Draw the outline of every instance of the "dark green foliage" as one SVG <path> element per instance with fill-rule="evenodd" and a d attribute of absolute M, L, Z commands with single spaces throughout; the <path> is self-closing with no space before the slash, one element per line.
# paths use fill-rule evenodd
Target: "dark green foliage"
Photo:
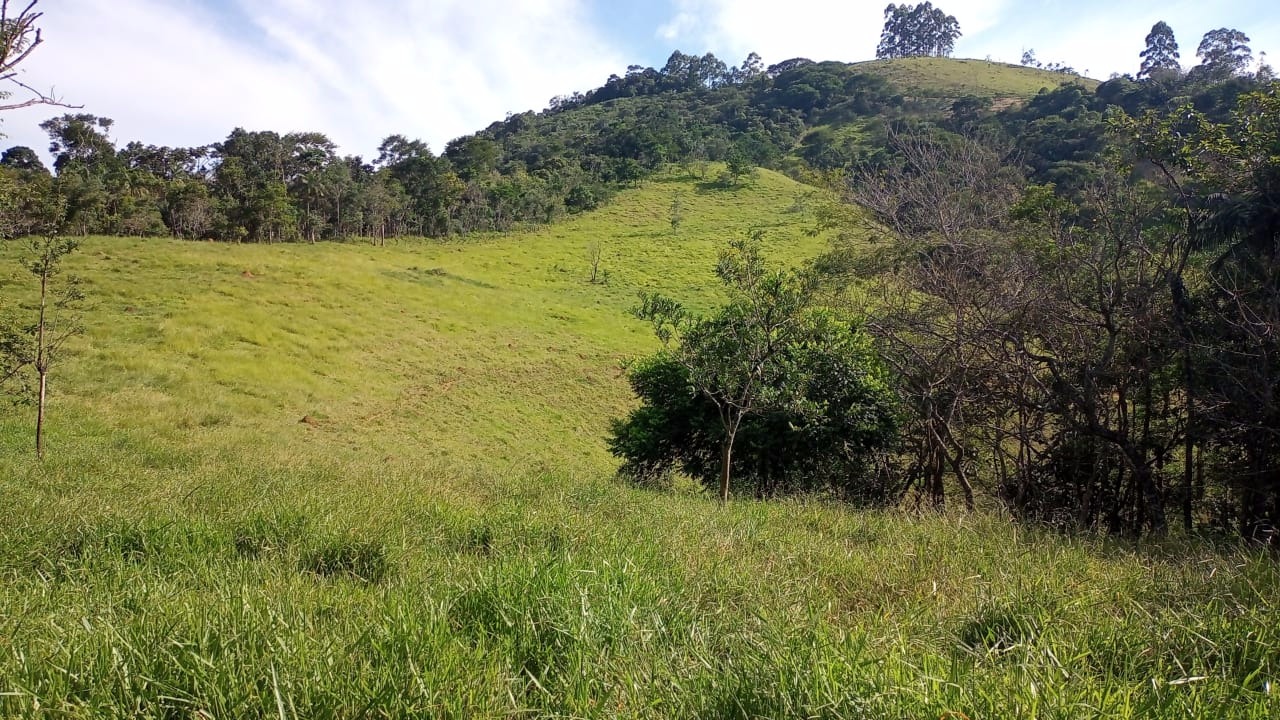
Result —
<path fill-rule="evenodd" d="M 1201 60 L 1201 64 L 1193 71 L 1210 80 L 1222 80 L 1241 73 L 1246 69 L 1252 60 L 1252 52 L 1248 45 L 1250 38 L 1241 31 L 1228 28 L 1219 28 L 1205 34 L 1197 50 L 1197 55 Z"/>
<path fill-rule="evenodd" d="M 872 505 L 893 499 L 895 491 L 870 474 L 870 460 L 896 436 L 894 401 L 862 336 L 845 324 L 818 322 L 806 339 L 794 342 L 777 362 L 805 376 L 799 399 L 792 407 L 761 411 L 744 419 L 735 448 L 733 471 L 740 487 L 762 497 L 801 492 L 828 492 L 849 501 Z M 613 422 L 610 450 L 626 461 L 622 472 L 643 485 L 660 485 L 676 469 L 714 488 L 719 480 L 723 431 L 715 403 L 693 388 L 688 370 L 665 353 L 638 361 L 629 368 L 629 382 L 643 404 L 626 419 Z"/>
<path fill-rule="evenodd" d="M 1139 54 L 1143 59 L 1138 78 L 1150 78 L 1161 73 L 1181 73 L 1181 68 L 1179 62 L 1180 57 L 1176 40 L 1173 31 L 1169 25 L 1163 21 L 1159 21 L 1152 28 L 1146 39 L 1146 49 Z"/>
<path fill-rule="evenodd" d="M 628 381 L 642 404 L 624 420 L 614 420 L 609 443 L 611 452 L 625 460 L 623 472 L 640 485 L 661 486 L 678 464 L 689 466 L 691 475 L 705 477 L 708 471 L 713 479 L 718 468 L 719 423 L 714 404 L 701 399 L 689 382 L 688 371 L 670 358 L 660 354 L 634 362 L 628 369 Z"/>
<path fill-rule="evenodd" d="M 21 146 L 14 146 L 4 151 L 3 155 L 0 155 L 0 165 L 22 171 L 49 173 L 42 161 L 36 152 L 29 147 Z"/>
<path fill-rule="evenodd" d="M 258 514 L 247 519 L 233 530 L 233 544 L 237 553 L 246 558 L 255 559 L 281 554 L 288 549 L 297 545 L 306 538 L 311 528 L 310 521 L 305 515 L 290 511 L 280 511 L 270 514 Z"/>
<path fill-rule="evenodd" d="M 1017 647 L 1033 643 L 1043 631 L 1039 619 L 1015 606 L 987 607 L 959 628 L 958 637 L 960 644 L 969 651 L 983 653 L 1000 653 L 1010 651 Z"/>
<path fill-rule="evenodd" d="M 956 100 L 952 103 L 948 127 L 955 132 L 963 134 L 976 131 L 981 125 L 985 119 L 990 117 L 992 113 L 992 99 L 987 97 L 966 96 Z"/>
<path fill-rule="evenodd" d="M 493 528 L 487 523 L 476 523 L 467 526 L 455 534 L 454 541 L 459 550 L 482 555 L 490 555 L 493 551 L 495 540 L 495 534 Z"/>
<path fill-rule="evenodd" d="M 63 536 L 46 538 L 43 549 L 32 559 L 38 572 L 48 577 L 61 577 L 89 568 L 96 568 L 125 562 L 134 565 L 162 561 L 190 554 L 216 556 L 226 551 L 225 539 L 204 526 L 185 526 L 168 520 L 105 518 L 96 522 L 78 526 Z"/>

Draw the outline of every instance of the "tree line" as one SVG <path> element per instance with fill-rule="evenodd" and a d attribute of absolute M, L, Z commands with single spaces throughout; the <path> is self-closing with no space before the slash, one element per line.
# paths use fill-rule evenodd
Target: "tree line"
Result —
<path fill-rule="evenodd" d="M 475 134 L 453 140 L 437 155 L 426 143 L 397 134 L 384 139 L 373 159 L 342 155 L 324 133 L 233 130 L 222 142 L 185 149 L 132 142 L 118 148 L 112 139 L 113 120 L 85 113 L 68 113 L 41 123 L 50 140 L 51 170 L 30 147 L 11 147 L 0 156 L 0 186 L 7 201 L 0 211 L 0 234 L 9 237 L 33 233 L 52 223 L 74 234 L 160 235 L 252 242 L 313 241 L 355 237 L 430 236 L 508 229 L 520 223 L 545 223 L 561 215 L 592 209 L 617 191 L 672 163 L 703 166 L 716 161 L 739 166 L 776 165 L 823 113 L 872 115 L 901 102 L 901 94 L 880 78 L 855 72 L 841 63 L 815 63 L 799 58 L 765 68 L 754 54 L 734 71 L 710 55 L 696 57 L 676 52 L 662 69 L 637 69 L 585 95 L 554 99 L 547 111 L 516 114 Z"/>
<path fill-rule="evenodd" d="M 900 470 L 935 505 L 956 489 L 970 507 L 979 487 L 1023 517 L 1120 533 L 1164 532 L 1174 516 L 1187 528 L 1232 527 L 1245 536 L 1268 539 L 1280 522 L 1280 362 L 1275 331 L 1280 328 L 1280 204 L 1280 124 L 1280 86 L 1242 95 L 1228 121 L 1216 122 L 1187 103 L 1170 112 L 1148 111 L 1135 118 L 1118 111 L 1109 114 L 1110 142 L 1085 179 L 1069 190 L 1035 182 L 1011 163 L 1009 147 L 977 138 L 911 134 L 893 137 L 898 156 L 894 166 L 851 176 L 845 191 L 878 221 L 870 232 L 893 239 L 870 253 L 848 246 L 825 259 L 828 270 L 859 282 L 858 309 L 908 408 Z"/>
<path fill-rule="evenodd" d="M 453 140 L 437 156 L 425 143 L 396 134 L 383 140 L 374 159 L 340 155 L 334 143 L 320 132 L 232 131 L 224 140 L 199 147 L 175 148 L 132 142 L 118 149 L 110 137 L 113 121 L 87 113 L 69 113 L 44 122 L 55 164 L 50 171 L 31 148 L 13 147 L 0 156 L 0 236 L 31 234 L 53 225 L 76 234 L 166 235 L 250 242 L 309 241 L 355 237 L 433 236 L 504 229 L 596 207 L 618 189 L 634 183 L 666 164 L 724 162 L 735 168 L 778 165 L 812 126 L 829 117 L 872 116 L 903 101 L 900 93 L 879 78 L 853 72 L 846 65 L 795 58 L 767 66 L 755 52 L 735 67 L 710 54 L 689 55 L 676 50 L 661 68 L 633 66 L 591 91 L 553 98 L 545 111 L 515 114 L 472 135 Z M 897 55 L 949 51 L 959 24 L 925 4 L 887 20 L 903 47 Z M 41 41 L 37 14 L 30 9 L 6 23 L 6 71 L 26 59 Z M 60 105 L 56 99 L 37 94 L 30 102 Z"/>

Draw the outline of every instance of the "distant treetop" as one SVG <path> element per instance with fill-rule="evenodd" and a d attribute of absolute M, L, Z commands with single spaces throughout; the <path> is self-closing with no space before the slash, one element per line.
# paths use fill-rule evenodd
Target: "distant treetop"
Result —
<path fill-rule="evenodd" d="M 1163 21 L 1159 21 L 1154 25 L 1145 40 L 1147 48 L 1139 54 L 1143 59 L 1138 76 L 1139 79 L 1151 77 L 1159 72 L 1181 72 L 1181 67 L 1179 61 L 1180 57 L 1178 45 L 1173 31 L 1169 25 Z"/>
<path fill-rule="evenodd" d="M 878 59 L 924 56 L 946 57 L 950 55 L 957 39 L 961 36 L 960 26 L 956 18 L 933 6 L 929 1 L 914 6 L 889 4 L 884 13 L 885 23 L 876 55 Z"/>
<path fill-rule="evenodd" d="M 1252 61 L 1252 52 L 1249 46 L 1250 38 L 1238 29 L 1221 28 L 1205 33 L 1197 50 L 1197 55 L 1201 60 L 1201 71 L 1211 79 L 1220 80 L 1243 73 Z"/>

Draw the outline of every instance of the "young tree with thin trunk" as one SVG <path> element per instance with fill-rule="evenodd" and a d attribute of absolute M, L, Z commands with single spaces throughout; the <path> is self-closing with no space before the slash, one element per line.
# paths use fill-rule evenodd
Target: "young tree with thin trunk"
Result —
<path fill-rule="evenodd" d="M 734 447 L 745 418 L 762 410 L 788 407 L 796 400 L 803 381 L 794 368 L 784 367 L 785 350 L 804 329 L 803 317 L 812 308 L 814 285 L 806 276 L 768 268 L 756 242 L 736 241 L 721 256 L 716 272 L 731 294 L 730 302 L 709 318 L 690 315 L 679 303 L 660 295 L 644 295 L 637 315 L 651 322 L 660 341 L 669 348 L 672 358 L 687 370 L 691 385 L 714 405 L 721 425 L 719 498 L 723 502 L 729 501 Z"/>
<path fill-rule="evenodd" d="M 50 235 L 31 240 L 31 255 L 26 264 L 27 270 L 39 281 L 35 321 L 20 334 L 8 333 L 6 345 L 11 348 L 12 367 L 8 371 L 10 377 L 28 368 L 35 373 L 35 390 L 37 411 L 35 433 L 35 445 L 38 458 L 44 456 L 44 435 L 49 375 L 52 367 L 59 361 L 65 342 L 82 331 L 75 311 L 83 297 L 75 277 L 67 276 L 61 284 L 57 280 L 62 274 L 62 262 L 77 246 L 76 240 Z"/>

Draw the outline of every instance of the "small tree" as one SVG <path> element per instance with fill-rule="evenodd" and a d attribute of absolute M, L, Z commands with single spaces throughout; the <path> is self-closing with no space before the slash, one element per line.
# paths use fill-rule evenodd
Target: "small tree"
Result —
<path fill-rule="evenodd" d="M 0 332 L 0 385 L 20 379 L 25 371 L 34 371 L 37 412 L 35 435 L 36 455 L 44 457 L 44 430 L 49 372 L 60 358 L 65 341 L 82 331 L 75 310 L 83 297 L 75 277 L 68 277 L 57 287 L 56 279 L 60 276 L 62 260 L 78 246 L 74 240 L 51 235 L 32 239 L 26 268 L 39 282 L 34 322 L 24 323 L 10 317 Z M 24 386 L 16 393 L 20 398 L 30 396 Z"/>
<path fill-rule="evenodd" d="M 860 505 L 892 503 L 901 497 L 903 485 L 885 474 L 868 474 L 872 458 L 897 436 L 896 400 L 871 352 L 869 339 L 850 323 L 826 312 L 811 312 L 803 319 L 803 330 L 780 353 L 780 365 L 788 369 L 781 379 L 790 385 L 791 401 L 748 415 L 738 433 L 733 458 L 734 484 L 749 483 L 760 498 L 798 492 L 823 492 Z M 612 452 L 624 460 L 623 473 L 640 484 L 658 485 L 676 468 L 714 489 L 720 481 L 720 441 L 723 433 L 716 405 L 691 385 L 689 371 L 669 352 L 661 352 L 630 365 L 627 378 L 642 404 L 625 419 L 614 421 L 609 444 Z"/>
<path fill-rule="evenodd" d="M 607 276 L 607 270 L 602 275 L 600 266 L 603 258 L 603 249 L 600 241 L 593 241 L 587 247 L 587 256 L 590 267 L 590 275 L 589 282 L 595 284 L 603 281 Z"/>
<path fill-rule="evenodd" d="M 732 187 L 736 187 L 741 179 L 745 178 L 749 180 L 754 176 L 755 167 L 751 160 L 742 152 L 735 150 L 726 160 L 726 169 L 721 178 L 723 183 Z"/>
<path fill-rule="evenodd" d="M 805 276 L 767 268 L 756 242 L 736 241 L 722 254 L 716 272 L 731 294 L 730 302 L 710 317 L 692 316 L 678 302 L 660 295 L 644 294 L 638 316 L 651 322 L 660 341 L 666 346 L 671 358 L 687 372 L 689 385 L 713 404 L 720 427 L 720 470 L 719 497 L 725 503 L 729 497 L 734 446 L 745 418 L 764 409 L 790 407 L 798 401 L 803 379 L 785 360 L 785 350 L 800 337 L 804 327 L 803 319 L 812 307 L 814 284 Z"/>

